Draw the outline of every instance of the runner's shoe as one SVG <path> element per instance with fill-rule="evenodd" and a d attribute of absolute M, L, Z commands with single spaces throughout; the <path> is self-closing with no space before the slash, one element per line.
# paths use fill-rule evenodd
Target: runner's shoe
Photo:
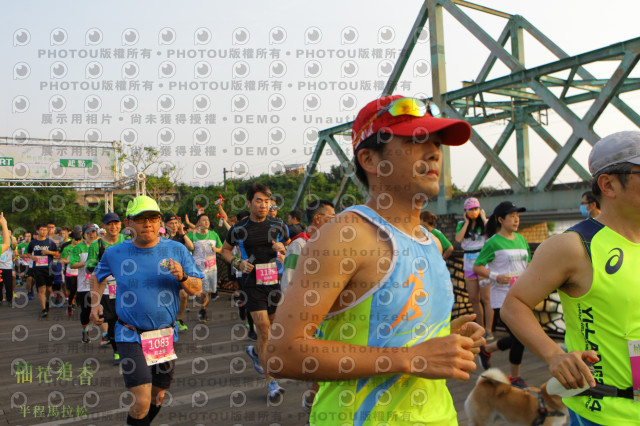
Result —
<path fill-rule="evenodd" d="M 482 345 L 479 355 L 478 354 L 482 367 L 486 370 L 490 368 L 491 368 L 491 364 L 490 359 L 492 354 L 486 351 L 486 347 Z"/>
<path fill-rule="evenodd" d="M 182 321 L 184 320 L 178 320 L 176 321 L 179 329 L 179 331 L 186 331 L 188 330 L 188 326 Z"/>
<path fill-rule="evenodd" d="M 111 342 L 111 340 L 109 336 L 107 335 L 103 335 L 103 337 L 100 343 L 100 346 L 105 346 L 110 344 Z"/>
<path fill-rule="evenodd" d="M 48 316 L 48 311 L 47 309 L 43 309 L 41 313 L 41 318 L 44 318 Z"/>
<path fill-rule="evenodd" d="M 526 389 L 528 386 L 526 382 L 520 377 L 513 378 L 512 376 L 509 376 L 509 380 L 512 386 L 517 387 L 522 389 Z"/>
<path fill-rule="evenodd" d="M 257 341 L 257 334 L 254 329 L 249 329 L 248 334 L 248 338 L 254 341 Z"/>
<path fill-rule="evenodd" d="M 268 397 L 270 401 L 273 401 L 280 397 L 284 394 L 285 390 L 281 387 L 279 385 L 275 379 L 273 379 L 268 385 Z"/>
<path fill-rule="evenodd" d="M 84 331 L 83 329 L 82 334 L 82 343 L 86 343 L 86 344 L 90 343 L 90 339 L 88 333 L 88 331 Z"/>
<path fill-rule="evenodd" d="M 257 355 L 254 351 L 254 347 L 255 346 L 252 345 L 245 347 L 245 351 L 250 358 L 252 359 L 254 368 L 259 374 L 263 374 L 265 373 L 263 368 L 260 363 L 260 361 Z"/>
<path fill-rule="evenodd" d="M 206 323 L 207 321 L 207 313 L 205 309 L 201 309 L 199 312 L 198 317 L 201 322 Z"/>
<path fill-rule="evenodd" d="M 68 305 L 67 308 L 67 315 L 71 317 L 73 315 L 73 311 L 71 305 Z"/>

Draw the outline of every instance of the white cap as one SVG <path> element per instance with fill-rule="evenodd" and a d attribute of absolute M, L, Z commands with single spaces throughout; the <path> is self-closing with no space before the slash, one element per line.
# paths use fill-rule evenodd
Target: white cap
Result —
<path fill-rule="evenodd" d="M 594 176 L 603 169 L 609 166 L 627 162 L 640 165 L 640 131 L 622 131 L 610 135 L 603 138 L 594 145 L 589 157 L 588 163 L 590 172 Z"/>

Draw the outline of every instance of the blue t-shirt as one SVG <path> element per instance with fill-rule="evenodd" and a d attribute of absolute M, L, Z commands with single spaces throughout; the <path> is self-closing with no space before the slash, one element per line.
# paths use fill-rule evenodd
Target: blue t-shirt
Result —
<path fill-rule="evenodd" d="M 203 274 L 184 245 L 168 239 L 160 239 L 159 243 L 150 248 L 140 248 L 135 246 L 131 239 L 107 248 L 94 272 L 99 283 L 111 275 L 117 282 L 116 299 L 116 313 L 121 321 L 140 330 L 154 330 L 172 326 L 175 322 L 179 307 L 179 292 L 182 285 L 168 271 L 165 260 L 172 259 L 181 264 L 185 273 L 191 277 L 204 278 Z M 116 322 L 115 336 L 117 342 L 141 342 L 138 333 L 123 326 Z M 178 340 L 177 326 L 174 331 L 174 341 Z"/>

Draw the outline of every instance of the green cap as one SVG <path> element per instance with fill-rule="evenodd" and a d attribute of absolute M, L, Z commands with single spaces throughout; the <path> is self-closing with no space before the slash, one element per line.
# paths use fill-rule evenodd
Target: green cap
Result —
<path fill-rule="evenodd" d="M 138 215 L 144 212 L 154 212 L 161 213 L 157 202 L 153 199 L 147 196 L 142 195 L 135 198 L 129 202 L 126 211 L 126 217 L 133 217 Z"/>

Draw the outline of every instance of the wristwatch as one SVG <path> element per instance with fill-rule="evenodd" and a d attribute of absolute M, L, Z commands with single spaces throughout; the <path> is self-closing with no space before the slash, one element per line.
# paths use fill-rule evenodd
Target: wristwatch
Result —
<path fill-rule="evenodd" d="M 189 276 L 183 271 L 183 274 L 180 280 L 179 281 L 180 283 L 184 282 L 188 280 Z"/>
<path fill-rule="evenodd" d="M 233 267 L 239 270 L 239 266 L 242 260 L 242 259 L 236 257 L 235 256 L 233 260 L 232 258 L 231 264 Z"/>

